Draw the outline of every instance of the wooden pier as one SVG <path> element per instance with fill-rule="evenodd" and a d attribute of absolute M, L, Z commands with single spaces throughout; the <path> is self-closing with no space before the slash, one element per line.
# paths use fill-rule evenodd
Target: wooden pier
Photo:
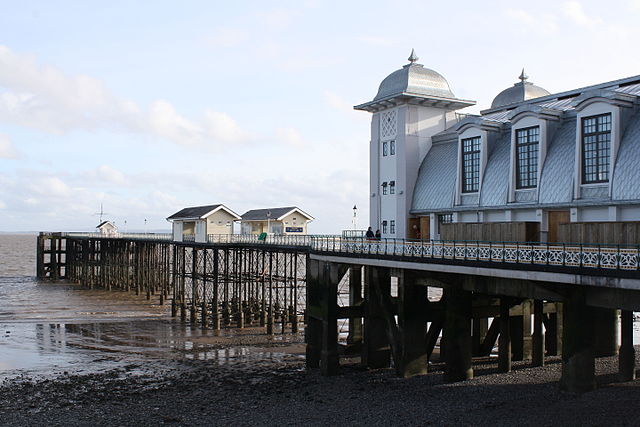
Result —
<path fill-rule="evenodd" d="M 336 236 L 301 239 L 275 238 L 267 243 L 247 235 L 210 240 L 206 243 L 180 242 L 146 236 L 111 238 L 43 233 L 38 237 L 38 276 L 42 279 L 64 279 L 76 281 L 85 286 L 132 292 L 171 303 L 171 314 L 198 326 L 216 329 L 224 327 L 264 326 L 267 333 L 297 331 L 300 319 L 305 318 L 307 368 L 319 368 L 324 375 L 338 374 L 342 355 L 359 355 L 363 368 L 392 368 L 403 378 L 426 373 L 439 342 L 439 361 L 444 361 L 446 381 L 461 381 L 473 378 L 473 357 L 487 358 L 498 346 L 497 366 L 501 372 L 510 372 L 513 361 L 527 361 L 533 366 L 543 366 L 549 357 L 562 355 L 561 388 L 579 393 L 595 388 L 595 357 L 619 355 L 620 380 L 635 380 L 636 371 L 633 341 L 633 311 L 640 311 L 640 247 L 519 243 L 466 242 L 342 239 Z M 440 288 L 442 296 L 439 300 L 429 300 L 429 288 Z M 341 321 L 348 326 L 348 337 L 341 341 L 338 326 Z M 344 299 L 339 286 L 347 283 L 348 297 Z"/>

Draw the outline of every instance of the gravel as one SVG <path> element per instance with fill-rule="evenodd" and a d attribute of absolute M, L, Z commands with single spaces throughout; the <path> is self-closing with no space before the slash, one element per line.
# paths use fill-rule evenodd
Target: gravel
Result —
<path fill-rule="evenodd" d="M 298 350 L 265 360 L 241 357 L 222 363 L 217 360 L 153 360 L 134 363 L 105 372 L 76 375 L 63 373 L 47 377 L 21 376 L 4 380 L 0 386 L 0 425 L 17 426 L 103 426 L 136 425 L 140 426 L 277 425 L 493 425 L 640 425 L 640 420 L 635 413 L 640 401 L 640 382 L 616 383 L 617 357 L 597 359 L 596 375 L 599 385 L 596 391 L 579 395 L 558 391 L 561 364 L 559 358 L 549 358 L 546 367 L 531 368 L 522 362 L 514 363 L 514 371 L 499 375 L 496 360 L 479 360 L 474 363 L 475 378 L 469 381 L 449 384 L 443 382 L 441 364 L 431 365 L 429 374 L 409 379 L 396 378 L 392 369 L 362 370 L 355 359 L 343 361 L 340 376 L 322 377 L 317 370 L 307 371 Z"/>

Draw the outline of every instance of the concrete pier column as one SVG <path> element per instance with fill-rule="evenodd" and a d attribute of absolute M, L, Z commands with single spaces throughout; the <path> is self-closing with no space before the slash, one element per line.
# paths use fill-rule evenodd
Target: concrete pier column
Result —
<path fill-rule="evenodd" d="M 416 285 L 413 275 L 407 270 L 402 270 L 398 277 L 398 323 L 400 334 L 400 344 L 401 352 L 399 365 L 397 371 L 402 377 L 406 378 L 427 373 L 428 361 L 428 353 L 425 335 L 428 313 L 428 287 Z"/>
<path fill-rule="evenodd" d="M 511 301 L 509 297 L 500 297 L 500 317 L 493 321 L 499 321 L 500 328 L 499 341 L 499 356 L 498 361 L 499 371 L 504 372 L 510 372 L 512 363 L 511 340 L 509 313 Z"/>
<path fill-rule="evenodd" d="M 547 355 L 552 356 L 560 355 L 562 352 L 563 311 L 563 303 L 555 303 L 555 312 L 549 313 L 545 325 L 545 344 Z"/>
<path fill-rule="evenodd" d="M 390 293 L 390 270 L 385 268 L 377 267 L 365 267 L 365 306 L 364 329 L 364 342 L 362 352 L 361 364 L 369 368 L 385 368 L 390 365 L 391 355 L 390 344 L 386 332 L 386 326 L 378 292 Z"/>
<path fill-rule="evenodd" d="M 362 304 L 363 299 L 362 292 L 362 266 L 351 266 L 349 272 L 349 306 L 356 306 Z M 347 341 L 348 346 L 355 347 L 360 347 L 362 344 L 363 335 L 362 324 L 362 318 L 349 318 L 349 331 Z"/>
<path fill-rule="evenodd" d="M 618 321 L 618 310 L 598 307 L 593 307 L 594 317 L 594 353 L 595 357 L 604 357 L 617 355 L 618 350 L 617 339 L 619 330 Z"/>
<path fill-rule="evenodd" d="M 446 338 L 446 353 L 445 380 L 449 382 L 461 381 L 473 378 L 473 370 L 471 366 L 472 343 L 471 332 L 472 293 L 461 289 L 447 289 L 446 294 L 446 308 L 444 334 Z"/>
<path fill-rule="evenodd" d="M 635 380 L 636 376 L 635 370 L 635 352 L 633 344 L 633 311 L 623 310 L 621 312 L 621 344 L 619 352 L 619 376 L 621 381 L 628 381 Z"/>
<path fill-rule="evenodd" d="M 595 389 L 595 361 L 593 345 L 594 317 L 594 308 L 586 305 L 584 294 L 577 291 L 563 304 L 563 339 L 562 362 L 562 375 L 560 381 L 560 386 L 562 390 L 574 392 L 585 392 Z"/>
<path fill-rule="evenodd" d="M 544 356 L 545 346 L 543 328 L 543 300 L 534 300 L 534 328 L 532 338 L 532 366 L 544 366 Z"/>

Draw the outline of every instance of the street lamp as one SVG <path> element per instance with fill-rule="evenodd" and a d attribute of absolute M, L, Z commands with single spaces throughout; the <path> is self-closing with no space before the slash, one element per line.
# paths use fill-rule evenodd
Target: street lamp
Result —
<path fill-rule="evenodd" d="M 353 210 L 353 229 L 356 230 L 357 218 L 357 207 L 358 206 L 354 205 Z"/>
<path fill-rule="evenodd" d="M 270 221 L 271 213 L 269 210 L 266 215 L 267 217 L 267 232 L 269 235 L 270 231 Z"/>

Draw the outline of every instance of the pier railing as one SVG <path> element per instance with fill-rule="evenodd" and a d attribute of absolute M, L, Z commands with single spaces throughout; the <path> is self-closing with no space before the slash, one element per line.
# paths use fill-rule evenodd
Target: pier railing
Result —
<path fill-rule="evenodd" d="M 334 235 L 268 235 L 261 239 L 259 235 L 240 234 L 226 235 L 216 235 L 212 234 L 207 236 L 205 244 L 232 244 L 271 245 L 306 248 L 317 252 L 407 257 L 418 259 L 469 261 L 478 261 L 494 263 L 522 264 L 617 270 L 640 270 L 640 245 L 620 245 L 560 243 L 464 241 L 438 240 L 389 239 L 373 240 L 363 238 Z M 99 233 L 61 233 L 70 237 L 120 238 L 140 240 L 172 241 L 171 233 L 154 234 L 148 233 L 120 233 L 110 236 L 106 236 Z"/>
<path fill-rule="evenodd" d="M 417 258 L 491 262 L 500 263 L 611 269 L 612 270 L 640 270 L 640 245 L 611 245 L 564 243 L 456 241 L 435 240 L 385 239 L 378 240 L 356 239 L 345 239 L 338 237 L 328 237 L 324 238 L 314 237 L 311 249 L 320 252 L 410 257 Z"/>

